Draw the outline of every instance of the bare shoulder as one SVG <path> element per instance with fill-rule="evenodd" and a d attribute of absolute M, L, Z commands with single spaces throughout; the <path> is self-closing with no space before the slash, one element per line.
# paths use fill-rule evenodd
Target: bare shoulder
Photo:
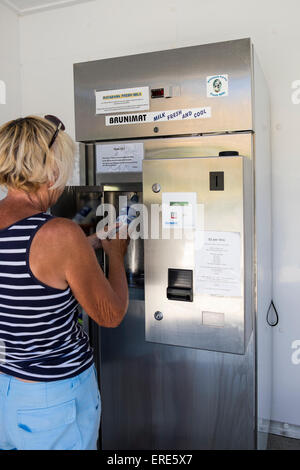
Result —
<path fill-rule="evenodd" d="M 41 229 L 43 229 L 45 233 L 49 234 L 53 233 L 58 234 L 63 234 L 70 236 L 75 236 L 79 234 L 84 235 L 83 231 L 81 229 L 76 223 L 69 219 L 61 217 L 53 217 L 55 218 L 49 220 L 48 222 L 43 225 Z"/>
<path fill-rule="evenodd" d="M 67 271 L 75 267 L 75 272 L 79 271 L 81 260 L 86 258 L 89 246 L 85 235 L 79 226 L 70 220 L 62 218 L 53 218 L 42 225 L 35 235 L 30 248 L 30 266 L 33 273 L 37 278 L 46 284 L 55 288 L 64 289 L 69 285 L 67 278 Z"/>
<path fill-rule="evenodd" d="M 85 244 L 87 243 L 85 234 L 82 230 L 77 224 L 72 221 L 68 219 L 59 217 L 55 217 L 44 224 L 36 234 L 36 241 L 44 243 L 48 246 L 52 246 L 59 247 L 66 249 L 79 244 Z"/>

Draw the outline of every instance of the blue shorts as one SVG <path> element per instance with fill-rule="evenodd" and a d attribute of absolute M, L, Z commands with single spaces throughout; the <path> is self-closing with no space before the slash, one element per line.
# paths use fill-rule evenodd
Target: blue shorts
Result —
<path fill-rule="evenodd" d="M 101 408 L 101 401 L 97 382 L 95 366 L 91 366 L 90 368 L 73 378 L 50 382 L 29 383 L 21 381 L 8 375 L 0 374 L 0 449 L 5 450 L 15 449 L 20 450 L 96 450 L 100 422 Z"/>

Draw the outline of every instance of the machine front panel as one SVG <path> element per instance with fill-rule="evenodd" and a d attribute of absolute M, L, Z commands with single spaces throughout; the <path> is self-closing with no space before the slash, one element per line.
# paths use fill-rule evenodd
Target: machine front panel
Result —
<path fill-rule="evenodd" d="M 249 162 L 243 157 L 211 157 L 209 158 L 194 158 L 145 160 L 143 167 L 144 202 L 149 216 L 149 238 L 145 240 L 145 291 L 146 313 L 146 340 L 155 342 L 216 351 L 244 354 L 247 345 L 245 337 L 246 322 L 245 313 L 249 310 L 245 304 L 244 281 L 245 277 L 244 250 L 244 217 L 252 217 L 244 212 L 244 180 Z M 155 208 L 160 205 L 161 209 L 158 221 L 159 234 L 152 234 L 157 230 Z"/>

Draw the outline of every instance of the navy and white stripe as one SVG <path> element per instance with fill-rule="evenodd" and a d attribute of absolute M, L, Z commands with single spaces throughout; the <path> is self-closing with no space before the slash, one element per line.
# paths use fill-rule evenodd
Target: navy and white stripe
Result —
<path fill-rule="evenodd" d="M 69 287 L 63 290 L 50 287 L 35 278 L 29 266 L 29 254 L 30 246 L 34 236 L 41 226 L 54 217 L 43 212 L 19 221 L 9 227 L 0 231 L 0 354 L 4 343 L 5 353 L 5 361 L 0 363 L 0 372 L 26 380 L 37 381 L 52 381 L 71 377 L 81 373 L 93 364 L 93 353 L 87 336 L 77 321 L 78 312 L 77 308 L 78 304 Z"/>

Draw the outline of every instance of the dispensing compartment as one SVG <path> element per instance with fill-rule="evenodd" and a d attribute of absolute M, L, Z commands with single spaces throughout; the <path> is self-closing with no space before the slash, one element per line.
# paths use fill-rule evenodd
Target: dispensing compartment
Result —
<path fill-rule="evenodd" d="M 55 205 L 51 208 L 51 213 L 56 216 L 70 218 L 81 227 L 87 236 L 96 232 L 97 224 L 106 216 L 106 212 L 101 216 L 96 215 L 96 210 L 102 203 L 111 205 L 113 209 L 113 222 L 121 215 L 123 209 L 132 205 L 133 208 L 137 207 L 142 204 L 142 187 L 141 183 L 129 183 L 123 184 L 110 184 L 98 186 L 77 186 L 67 187 Z M 144 288 L 144 241 L 141 236 L 135 239 L 131 239 L 124 259 L 127 278 L 129 287 Z M 102 250 L 96 250 L 96 256 L 107 276 L 108 274 L 108 267 Z M 137 221 L 137 232 L 142 229 Z M 139 217 L 141 211 L 137 210 L 136 216 Z"/>
<path fill-rule="evenodd" d="M 178 158 L 143 160 L 143 175 L 144 202 L 148 215 L 148 238 L 145 238 L 145 279 L 146 337 L 147 341 L 215 351 L 244 354 L 252 330 L 253 308 L 253 267 L 251 262 L 253 245 L 252 167 L 252 162 L 244 156 L 228 157 Z"/>
<path fill-rule="evenodd" d="M 142 187 L 141 183 L 129 183 L 121 184 L 104 185 L 104 203 L 111 205 L 114 209 L 117 220 L 126 213 L 130 215 L 131 208 L 132 208 L 133 218 L 135 220 L 129 221 L 129 225 L 133 222 L 137 237 L 133 236 L 130 241 L 124 260 L 126 273 L 129 287 L 144 289 L 144 241 L 141 234 L 142 226 L 139 221 L 141 220 L 141 211 L 143 199 L 142 192 Z"/>
<path fill-rule="evenodd" d="M 88 235 L 95 233 L 97 224 L 101 218 L 96 215 L 97 207 L 101 204 L 103 195 L 101 187 L 95 186 L 67 186 L 56 203 L 51 209 L 52 214 L 59 217 L 63 217 L 71 219 L 80 226 L 87 236 Z"/>

